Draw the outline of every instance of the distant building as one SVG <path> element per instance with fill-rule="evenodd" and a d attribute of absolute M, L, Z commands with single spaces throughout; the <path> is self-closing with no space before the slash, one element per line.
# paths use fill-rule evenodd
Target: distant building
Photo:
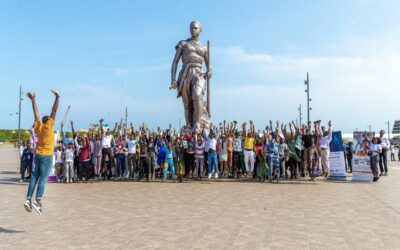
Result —
<path fill-rule="evenodd" d="M 394 123 L 392 133 L 395 134 L 400 134 L 400 120 L 396 120 Z"/>

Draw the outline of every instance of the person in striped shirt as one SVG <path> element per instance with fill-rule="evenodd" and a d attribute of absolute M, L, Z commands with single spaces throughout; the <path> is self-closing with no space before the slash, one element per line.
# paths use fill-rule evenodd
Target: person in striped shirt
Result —
<path fill-rule="evenodd" d="M 202 175 L 204 163 L 204 156 L 205 144 L 203 139 L 201 135 L 199 137 L 196 132 L 195 137 L 195 158 L 196 164 L 195 173 L 196 179 L 202 180 Z"/>

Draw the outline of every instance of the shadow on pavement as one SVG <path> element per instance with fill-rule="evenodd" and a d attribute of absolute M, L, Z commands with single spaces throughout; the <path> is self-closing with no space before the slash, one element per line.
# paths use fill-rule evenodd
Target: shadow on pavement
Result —
<path fill-rule="evenodd" d="M 13 233 L 25 233 L 25 231 L 14 230 L 1 227 L 0 228 L 0 233 L 12 234 Z"/>
<path fill-rule="evenodd" d="M 18 174 L 18 172 L 10 171 L 1 171 L 0 174 L 6 174 L 11 175 Z"/>

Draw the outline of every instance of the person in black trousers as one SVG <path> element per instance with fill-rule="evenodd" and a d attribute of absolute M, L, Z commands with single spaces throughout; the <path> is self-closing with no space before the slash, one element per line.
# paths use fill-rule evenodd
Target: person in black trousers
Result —
<path fill-rule="evenodd" d="M 380 136 L 379 140 L 382 148 L 381 152 L 379 155 L 379 160 L 380 176 L 387 176 L 388 171 L 387 164 L 387 152 L 389 148 L 389 141 L 385 138 L 383 137 L 385 133 L 384 129 L 380 131 Z"/>

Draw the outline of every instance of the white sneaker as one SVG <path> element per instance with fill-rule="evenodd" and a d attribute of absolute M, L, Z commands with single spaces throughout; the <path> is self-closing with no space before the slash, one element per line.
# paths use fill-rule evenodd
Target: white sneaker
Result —
<path fill-rule="evenodd" d="M 32 205 L 30 201 L 28 200 L 26 200 L 25 204 L 24 202 L 24 207 L 27 212 L 31 212 L 32 210 Z"/>
<path fill-rule="evenodd" d="M 41 204 L 40 204 L 35 201 L 32 203 L 33 208 L 41 215 L 42 215 L 42 208 Z"/>
<path fill-rule="evenodd" d="M 213 174 L 209 174 L 208 177 L 208 179 L 211 179 L 212 175 Z"/>
<path fill-rule="evenodd" d="M 215 179 L 219 178 L 218 177 L 218 173 L 215 174 Z"/>

